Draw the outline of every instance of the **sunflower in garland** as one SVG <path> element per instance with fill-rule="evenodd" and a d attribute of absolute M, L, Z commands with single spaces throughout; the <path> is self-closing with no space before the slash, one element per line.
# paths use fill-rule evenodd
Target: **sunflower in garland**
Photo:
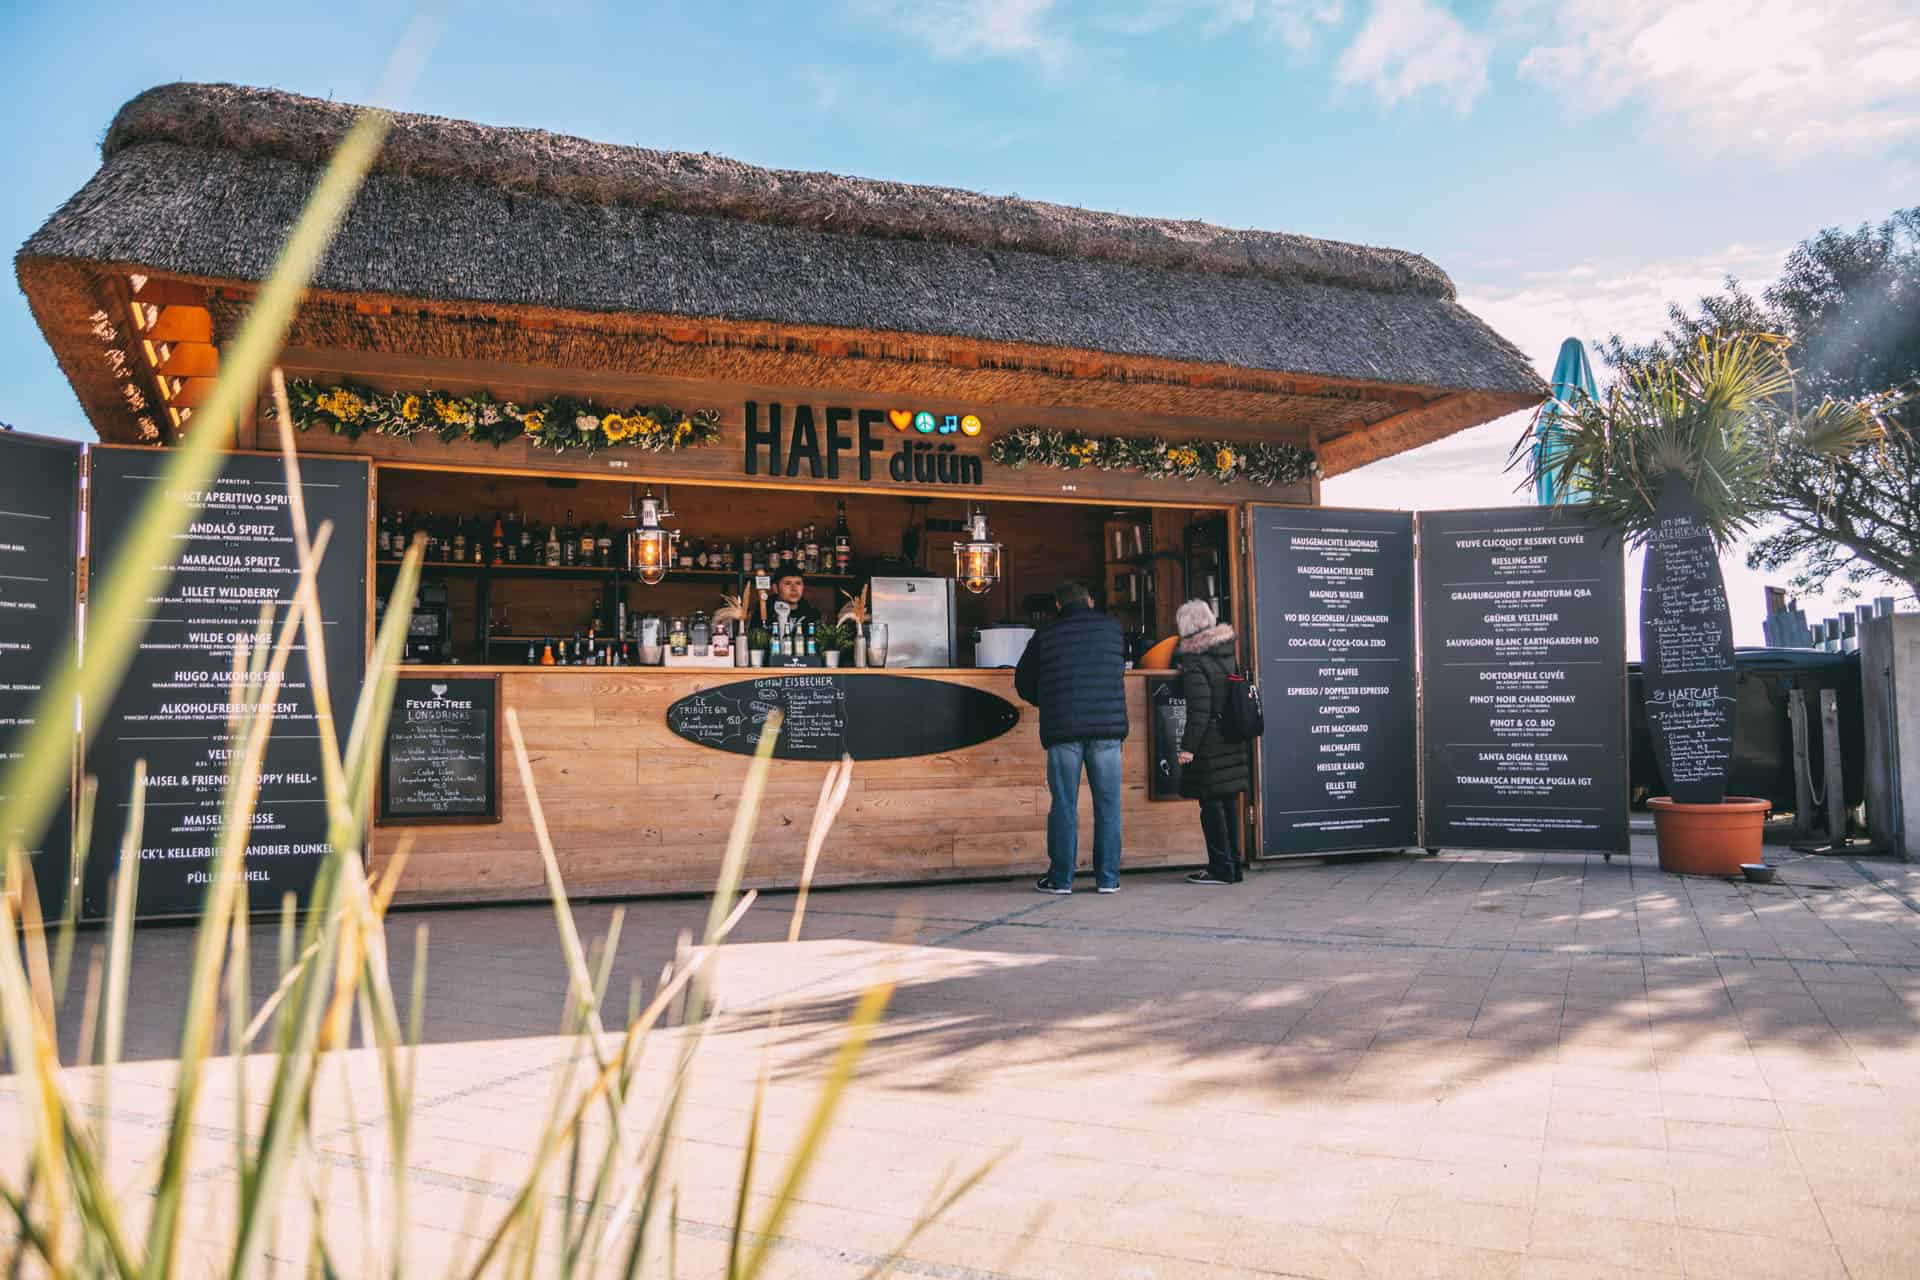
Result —
<path fill-rule="evenodd" d="M 545 428 L 545 414 L 539 410 L 526 411 L 521 420 L 523 427 L 524 434 L 530 436 L 536 436 Z"/>
<path fill-rule="evenodd" d="M 1214 462 L 1215 470 L 1223 474 L 1232 472 L 1238 460 L 1233 450 L 1229 447 L 1222 447 L 1216 452 Z"/>
<path fill-rule="evenodd" d="M 417 422 L 421 412 L 421 397 L 416 394 L 408 394 L 401 398 L 398 407 L 398 411 L 402 419 L 408 422 Z"/>

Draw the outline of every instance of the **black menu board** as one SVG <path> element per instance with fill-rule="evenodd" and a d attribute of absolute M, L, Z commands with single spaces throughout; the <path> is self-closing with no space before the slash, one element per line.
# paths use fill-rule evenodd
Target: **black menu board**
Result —
<path fill-rule="evenodd" d="M 721 684 L 681 698 L 667 709 L 669 730 L 694 743 L 740 754 L 754 753 L 766 718 L 778 707 L 785 715 L 773 755 L 788 760 L 835 761 L 844 753 L 858 760 L 893 759 L 949 752 L 984 743 L 1010 730 L 1018 721 L 1018 709 L 998 695 L 967 685 L 907 676 L 839 673 L 764 677 Z"/>
<path fill-rule="evenodd" d="M 1624 852 L 1628 849 L 1624 564 L 1621 537 L 1573 507 L 1423 512 L 1419 517 L 1426 846 L 1536 850 Z"/>
<path fill-rule="evenodd" d="M 1644 695 L 1653 747 L 1672 799 L 1680 803 L 1717 804 L 1724 798 L 1731 764 L 1737 676 L 1726 593 L 1716 547 L 1697 497 L 1685 479 L 1670 474 L 1662 485 L 1647 546 L 1641 590 L 1641 637 Z"/>
<path fill-rule="evenodd" d="M 1413 518 L 1407 513 L 1257 506 L 1252 511 L 1256 646 L 1266 726 L 1261 748 L 1262 853 L 1292 855 L 1407 847 L 1418 839 L 1414 615 Z"/>
<path fill-rule="evenodd" d="M 1150 678 L 1148 686 L 1148 795 L 1151 800 L 1181 800 L 1180 787 L 1182 768 L 1178 758 L 1187 720 L 1187 703 L 1177 676 L 1166 678 Z"/>
<path fill-rule="evenodd" d="M 197 913 L 208 885 L 219 836 L 224 773 L 235 745 L 226 723 L 233 640 L 252 637 L 263 604 L 283 616 L 299 578 L 287 486 L 278 456 L 227 454 L 216 479 L 199 492 L 170 491 L 161 481 L 166 457 L 158 451 L 100 447 L 91 452 L 91 574 L 109 574 L 143 503 L 156 499 L 193 508 L 185 528 L 165 554 L 172 578 L 151 601 L 146 632 L 112 703 L 96 716 L 86 766 L 100 784 L 82 907 L 90 917 L 104 913 L 125 820 L 134 761 L 148 760 L 148 782 L 137 912 L 143 916 Z M 260 783 L 244 872 L 251 906 L 274 911 L 289 891 L 303 903 L 327 849 L 321 759 L 304 640 L 297 639 L 287 665 Z M 369 466 L 364 460 L 308 457 L 300 462 L 305 508 L 312 529 L 331 519 L 334 527 L 317 582 L 330 687 L 339 740 L 346 741 L 366 662 Z"/>
<path fill-rule="evenodd" d="M 0 431 L 0 777 L 11 767 L 40 710 L 39 698 L 51 683 L 58 663 L 71 658 L 76 609 L 80 445 L 74 443 Z M 64 798 L 46 829 L 30 840 L 11 822 L 0 833 L 0 854 L 10 844 L 18 844 L 30 857 L 43 914 L 52 919 L 64 909 L 70 854 L 70 798 Z M 0 793 L 0 814 L 10 811 L 4 793 Z"/>
<path fill-rule="evenodd" d="M 400 677 L 397 681 L 382 754 L 379 822 L 388 825 L 415 823 L 484 823 L 501 821 L 498 804 L 500 677 Z"/>

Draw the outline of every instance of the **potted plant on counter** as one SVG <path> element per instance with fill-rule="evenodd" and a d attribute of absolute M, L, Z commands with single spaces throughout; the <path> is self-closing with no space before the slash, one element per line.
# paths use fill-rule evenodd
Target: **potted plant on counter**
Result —
<path fill-rule="evenodd" d="M 1671 872 L 1735 876 L 1744 862 L 1758 862 L 1768 801 L 1726 795 L 1732 760 L 1736 679 L 1733 638 L 1719 555 L 1767 515 L 1769 470 L 1783 446 L 1807 455 L 1836 457 L 1867 442 L 1881 429 L 1874 406 L 1829 400 L 1805 415 L 1798 410 L 1785 341 L 1770 334 L 1711 334 L 1675 358 L 1628 369 L 1599 401 L 1579 392 L 1560 406 L 1560 448 L 1530 462 L 1531 480 L 1547 474 L 1561 502 L 1585 503 L 1594 516 L 1646 551 L 1641 591 L 1642 694 L 1656 757 L 1670 794 L 1651 799 L 1661 869 Z"/>
<path fill-rule="evenodd" d="M 755 625 L 748 631 L 749 665 L 755 667 L 762 667 L 766 665 L 768 649 L 771 643 L 771 633 L 763 626 Z"/>

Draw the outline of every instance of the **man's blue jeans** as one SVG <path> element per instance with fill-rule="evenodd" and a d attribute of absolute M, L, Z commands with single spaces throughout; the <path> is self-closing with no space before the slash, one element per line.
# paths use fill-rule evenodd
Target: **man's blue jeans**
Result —
<path fill-rule="evenodd" d="M 1078 798 L 1083 764 L 1093 799 L 1094 823 L 1093 867 L 1097 887 L 1113 887 L 1118 885 L 1122 840 L 1121 791 L 1121 739 L 1087 739 L 1056 744 L 1048 748 L 1048 781 L 1052 801 L 1048 821 L 1049 882 L 1069 888 L 1073 883 L 1078 841 Z"/>

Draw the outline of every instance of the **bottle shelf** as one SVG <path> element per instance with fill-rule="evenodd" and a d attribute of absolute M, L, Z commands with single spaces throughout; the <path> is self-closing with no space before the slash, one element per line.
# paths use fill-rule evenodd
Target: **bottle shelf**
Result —
<path fill-rule="evenodd" d="M 493 564 L 447 561 L 429 561 L 422 564 L 423 574 L 441 573 L 499 578 L 577 578 L 585 576 L 631 576 L 631 571 L 613 566 L 554 566 L 498 563 Z M 731 585 L 753 576 L 735 570 L 669 569 L 663 582 L 684 581 Z M 861 580 L 859 576 L 823 573 L 810 573 L 805 575 L 809 583 L 850 583 Z M 398 569 L 402 560 L 381 558 L 375 561 L 376 569 L 382 571 Z"/>

